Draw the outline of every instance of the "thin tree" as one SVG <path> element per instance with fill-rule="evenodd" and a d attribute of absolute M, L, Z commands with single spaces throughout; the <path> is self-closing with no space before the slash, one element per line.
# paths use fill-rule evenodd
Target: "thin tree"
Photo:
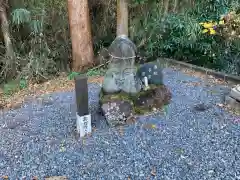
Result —
<path fill-rule="evenodd" d="M 14 56 L 15 57 L 12 43 L 9 29 L 9 24 L 7 16 L 8 2 L 8 0 L 0 0 L 0 14 L 1 28 L 3 35 L 6 50 L 5 57 L 6 55 L 6 59 L 4 71 L 5 76 L 9 76 L 10 74 L 6 74 L 6 72 L 11 72 L 11 74 L 12 77 L 16 75 L 16 70 L 15 65 L 16 65 L 14 61 L 15 60 Z"/>

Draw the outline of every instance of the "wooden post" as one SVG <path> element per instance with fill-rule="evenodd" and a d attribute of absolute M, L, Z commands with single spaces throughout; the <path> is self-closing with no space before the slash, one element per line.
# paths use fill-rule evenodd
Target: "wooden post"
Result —
<path fill-rule="evenodd" d="M 77 112 L 76 114 L 77 118 L 77 122 L 76 120 L 77 126 L 77 130 L 80 135 L 80 137 L 82 137 L 90 133 L 91 133 L 91 114 L 89 114 L 88 95 L 88 88 L 87 77 L 85 76 L 79 76 L 75 77 L 75 92 L 76 96 Z"/>
<path fill-rule="evenodd" d="M 94 57 L 92 39 L 90 21 L 89 13 L 88 0 L 68 0 L 68 9 L 69 19 L 70 31 L 72 43 L 72 70 L 76 72 L 80 72 L 83 68 L 91 66 L 93 63 L 93 59 Z"/>
<path fill-rule="evenodd" d="M 128 0 L 117 0 L 117 36 L 124 35 L 128 36 Z"/>

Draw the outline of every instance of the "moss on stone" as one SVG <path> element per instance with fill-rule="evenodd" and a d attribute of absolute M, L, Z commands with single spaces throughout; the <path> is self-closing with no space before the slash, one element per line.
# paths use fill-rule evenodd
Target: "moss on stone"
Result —
<path fill-rule="evenodd" d="M 131 104 L 133 103 L 129 95 L 123 92 L 121 92 L 114 94 L 105 94 L 104 95 L 103 90 L 101 90 L 100 95 L 100 102 L 101 104 L 109 102 L 113 100 L 128 101 L 132 102 L 131 103 Z"/>
<path fill-rule="evenodd" d="M 163 85 L 152 85 L 152 84 L 148 86 L 151 87 L 147 90 L 143 90 L 138 93 L 134 95 L 125 93 L 126 92 L 121 92 L 113 94 L 104 94 L 103 90 L 102 89 L 99 96 L 100 104 L 102 104 L 113 101 L 114 100 L 118 101 L 118 100 L 122 101 L 126 101 L 130 102 L 133 106 L 134 112 L 135 114 L 142 115 L 153 111 L 153 107 L 155 106 L 148 106 L 138 105 L 135 103 L 136 101 L 140 96 L 144 98 L 145 97 L 149 98 L 153 97 L 153 93 L 154 89 L 155 89 Z"/>
<path fill-rule="evenodd" d="M 147 107 L 134 106 L 134 110 L 135 114 L 139 115 L 143 115 L 152 111 L 153 110 Z"/>

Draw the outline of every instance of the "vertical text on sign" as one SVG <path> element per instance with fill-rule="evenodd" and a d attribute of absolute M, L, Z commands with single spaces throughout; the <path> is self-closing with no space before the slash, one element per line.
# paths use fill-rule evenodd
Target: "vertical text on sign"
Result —
<path fill-rule="evenodd" d="M 80 137 L 83 137 L 88 134 L 91 133 L 92 130 L 91 125 L 91 115 L 79 116 L 77 113 L 77 130 L 80 135 Z"/>
<path fill-rule="evenodd" d="M 77 113 L 76 112 L 77 120 L 77 130 L 79 134 L 80 132 L 80 137 L 84 136 L 89 133 L 91 133 L 91 115 L 89 114 L 88 101 L 88 88 L 87 77 L 85 76 L 77 76 L 75 79 L 75 91 L 76 95 Z"/>

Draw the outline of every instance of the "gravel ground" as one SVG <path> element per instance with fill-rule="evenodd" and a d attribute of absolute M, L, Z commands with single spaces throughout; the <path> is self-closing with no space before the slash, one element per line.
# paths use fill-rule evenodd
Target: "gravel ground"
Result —
<path fill-rule="evenodd" d="M 0 123 L 0 175 L 7 175 L 11 179 L 31 178 L 36 175 L 40 180 L 47 176 L 65 175 L 70 179 L 105 179 L 132 179 L 139 180 L 143 179 L 172 180 L 179 179 L 183 180 L 188 179 L 193 180 L 200 179 L 215 180 L 219 179 L 230 180 L 240 179 L 240 129 L 239 118 L 226 112 L 215 104 L 222 103 L 223 94 L 230 90 L 222 86 L 205 87 L 200 80 L 169 69 L 164 69 L 165 76 L 164 80 L 166 85 L 170 88 L 173 95 L 172 101 L 167 110 L 166 114 L 157 114 L 139 117 L 136 125 L 129 125 L 120 132 L 116 129 L 109 129 L 102 117 L 96 114 L 99 88 L 98 84 L 89 84 L 89 96 L 94 122 L 98 129 L 91 137 L 83 141 L 75 139 L 75 115 L 74 92 L 55 93 L 47 96 L 40 101 L 35 99 L 25 103 L 22 108 L 6 112 L 1 112 Z M 202 111 L 195 105 L 205 103 L 206 110 Z M 203 85 L 195 86 L 187 83 L 199 82 Z M 147 124 L 154 124 L 156 128 L 145 128 Z"/>

